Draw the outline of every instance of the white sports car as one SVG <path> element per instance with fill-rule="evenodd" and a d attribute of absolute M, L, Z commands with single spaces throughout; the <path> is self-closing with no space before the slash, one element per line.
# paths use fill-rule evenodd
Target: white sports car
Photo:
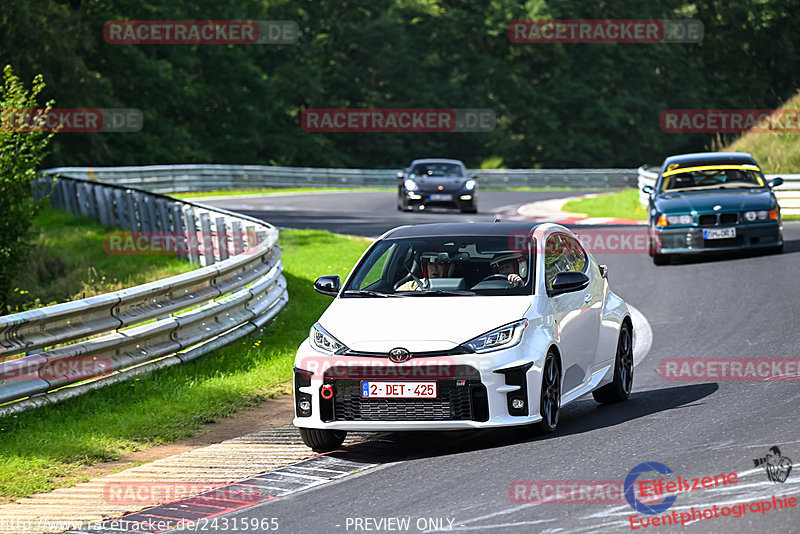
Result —
<path fill-rule="evenodd" d="M 295 420 L 305 444 L 317 451 L 339 448 L 348 431 L 388 431 L 481 428 L 527 424 L 545 433 L 555 430 L 561 407 L 592 391 L 597 402 L 623 401 L 630 395 L 633 377 L 633 326 L 626 303 L 609 289 L 606 266 L 598 265 L 572 232 L 559 224 L 499 223 L 446 223 L 399 227 L 386 233 L 365 252 L 343 285 L 337 276 L 321 276 L 313 285 L 319 293 L 336 297 L 298 349 L 294 369 Z"/>

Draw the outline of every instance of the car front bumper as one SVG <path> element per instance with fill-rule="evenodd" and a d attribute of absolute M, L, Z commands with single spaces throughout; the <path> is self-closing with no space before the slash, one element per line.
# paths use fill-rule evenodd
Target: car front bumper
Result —
<path fill-rule="evenodd" d="M 425 192 L 419 191 L 405 191 L 405 200 L 407 205 L 413 207 L 425 206 L 438 207 L 447 207 L 466 208 L 473 207 L 477 201 L 477 190 L 471 191 L 429 191 Z M 436 200 L 431 198 L 432 195 L 450 195 L 451 199 L 441 200 Z"/>
<path fill-rule="evenodd" d="M 671 228 L 663 227 L 651 227 L 651 232 L 654 232 L 653 239 L 654 246 L 653 251 L 659 254 L 693 254 L 707 252 L 717 252 L 769 248 L 773 248 L 783 244 L 782 231 L 782 225 L 780 221 L 771 221 L 763 223 L 753 223 L 724 226 Z M 703 230 L 710 229 L 732 227 L 736 229 L 736 237 L 720 239 L 704 239 Z"/>
<path fill-rule="evenodd" d="M 301 345 L 296 358 L 293 383 L 295 416 L 293 423 L 297 427 L 359 431 L 375 431 L 485 428 L 530 424 L 541 420 L 539 413 L 541 373 L 545 355 L 531 361 L 532 349 L 523 343 L 511 348 L 481 355 L 473 354 L 414 358 L 405 363 L 395 364 L 386 358 L 357 356 L 333 356 L 323 355 L 312 349 L 307 340 Z M 438 396 L 434 399 L 361 399 L 361 382 L 365 381 L 436 382 Z M 311 401 L 311 414 L 304 415 L 299 406 L 301 400 Z M 524 399 L 524 409 L 513 409 L 511 402 L 515 398 Z"/>

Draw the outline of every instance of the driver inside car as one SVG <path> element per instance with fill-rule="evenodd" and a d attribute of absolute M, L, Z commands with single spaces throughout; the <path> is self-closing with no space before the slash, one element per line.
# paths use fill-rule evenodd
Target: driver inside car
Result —
<path fill-rule="evenodd" d="M 524 284 L 522 276 L 527 276 L 527 262 L 523 254 L 516 252 L 502 253 L 495 254 L 490 264 L 493 273 L 500 275 L 507 275 L 507 281 L 514 286 L 519 286 Z"/>
<path fill-rule="evenodd" d="M 444 278 L 450 276 L 454 268 L 453 262 L 443 261 L 439 258 L 435 257 L 423 257 L 422 260 L 423 277 L 418 281 L 422 284 L 422 288 L 416 279 L 410 280 L 397 288 L 396 291 L 413 291 L 425 289 L 428 285 L 427 280 L 430 278 Z"/>

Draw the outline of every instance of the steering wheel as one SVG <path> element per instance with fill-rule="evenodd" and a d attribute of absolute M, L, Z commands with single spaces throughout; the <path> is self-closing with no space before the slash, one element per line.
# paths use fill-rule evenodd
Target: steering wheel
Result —
<path fill-rule="evenodd" d="M 502 280 L 508 283 L 508 276 L 503 274 L 493 274 L 484 278 L 481 282 L 493 280 Z"/>
<path fill-rule="evenodd" d="M 723 182 L 715 177 L 705 177 L 696 182 L 695 184 L 699 186 L 704 184 L 705 186 L 707 181 L 714 180 L 707 185 L 714 185 Z"/>

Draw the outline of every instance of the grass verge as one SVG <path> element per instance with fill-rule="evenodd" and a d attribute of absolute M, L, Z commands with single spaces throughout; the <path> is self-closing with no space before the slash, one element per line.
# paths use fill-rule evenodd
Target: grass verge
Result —
<path fill-rule="evenodd" d="M 640 220 L 645 220 L 647 216 L 645 208 L 639 201 L 638 189 L 629 189 L 622 192 L 569 201 L 564 204 L 562 210 L 570 213 L 585 214 L 589 217 L 607 217 Z"/>
<path fill-rule="evenodd" d="M 101 294 L 180 274 L 197 268 L 187 262 L 171 256 L 147 255 L 109 255 L 104 248 L 104 235 L 116 229 L 103 226 L 91 220 L 51 209 L 45 209 L 34 219 L 32 230 L 35 237 L 28 257 L 18 275 L 15 289 L 5 308 L 0 314 L 12 313 Z"/>
<path fill-rule="evenodd" d="M 116 459 L 127 453 L 154 445 L 175 441 L 193 434 L 205 423 L 215 421 L 262 400 L 288 391 L 294 353 L 312 325 L 331 301 L 312 289 L 313 280 L 324 273 L 344 276 L 370 242 L 365 239 L 309 230 L 281 231 L 279 243 L 283 248 L 284 274 L 287 280 L 290 299 L 286 307 L 266 329 L 245 340 L 241 340 L 186 364 L 156 371 L 146 377 L 105 387 L 59 404 L 0 419 L 0 495 L 17 498 L 70 485 L 80 481 L 75 475 L 88 464 Z"/>

